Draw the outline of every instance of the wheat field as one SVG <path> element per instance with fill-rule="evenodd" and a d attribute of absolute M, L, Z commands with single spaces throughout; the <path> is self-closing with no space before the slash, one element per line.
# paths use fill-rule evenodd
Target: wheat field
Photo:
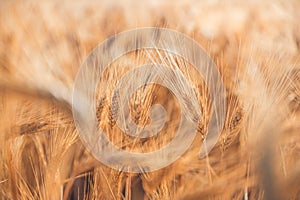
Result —
<path fill-rule="evenodd" d="M 271 200 L 300 199 L 300 15 L 300 1 L 295 0 L 253 1 L 225 0 L 198 1 L 190 0 L 174 1 L 102 0 L 76 1 L 40 0 L 2 0 L 0 4 L 0 186 L 0 199 L 28 200 L 35 199 L 116 199 L 244 199 L 264 199 Z M 224 114 L 226 118 L 216 145 L 206 157 L 198 158 L 199 150 L 207 133 L 213 104 L 210 100 L 207 87 L 201 76 L 195 75 L 192 65 L 179 57 L 158 51 L 137 51 L 125 55 L 111 64 L 98 84 L 96 97 L 97 122 L 99 127 L 105 130 L 110 141 L 127 151 L 148 152 L 161 148 L 172 140 L 178 127 L 181 110 L 178 99 L 166 88 L 155 83 L 139 89 L 134 93 L 129 102 L 130 114 L 134 122 L 141 126 L 149 124 L 149 108 L 155 103 L 160 103 L 166 109 L 168 121 L 156 137 L 134 140 L 122 132 L 112 115 L 112 93 L 118 81 L 127 71 L 147 62 L 160 63 L 170 62 L 170 68 L 177 68 L 192 83 L 200 106 L 201 120 L 197 121 L 198 125 L 195 139 L 189 149 L 177 160 L 169 166 L 152 172 L 138 173 L 128 173 L 113 169 L 98 161 L 83 144 L 75 125 L 72 110 L 72 96 L 76 75 L 81 65 L 95 47 L 109 37 L 121 32 L 142 27 L 160 27 L 175 30 L 188 36 L 198 42 L 205 50 L 215 63 L 221 75 L 226 91 L 227 108 Z"/>

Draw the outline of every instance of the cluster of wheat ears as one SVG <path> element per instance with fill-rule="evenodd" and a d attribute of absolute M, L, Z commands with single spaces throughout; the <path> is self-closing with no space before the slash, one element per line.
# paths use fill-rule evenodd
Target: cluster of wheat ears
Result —
<path fill-rule="evenodd" d="M 0 199 L 184 199 L 300 199 L 300 12 L 300 2 L 279 0 L 273 1 L 195 1 L 191 0 L 175 1 L 120 1 L 60 1 L 9 0 L 0 2 L 0 185 Z M 77 71 L 92 49 L 108 37 L 120 32 L 139 27 L 163 27 L 173 29 L 189 36 L 203 46 L 218 67 L 226 90 L 227 108 L 225 113 L 226 118 L 223 130 L 215 147 L 205 158 L 198 158 L 199 150 L 205 137 L 210 118 L 211 104 L 206 86 L 201 77 L 194 72 L 192 66 L 180 57 L 155 50 L 141 50 L 126 54 L 116 61 L 106 70 L 97 87 L 96 103 L 98 124 L 106 133 L 111 142 L 127 151 L 149 152 L 161 148 L 172 140 L 178 126 L 181 109 L 176 98 L 167 88 L 154 84 L 141 88 L 134 93 L 129 104 L 131 119 L 141 126 L 149 123 L 149 109 L 154 102 L 163 105 L 167 112 L 167 121 L 161 132 L 157 136 L 146 139 L 133 139 L 121 131 L 112 115 L 112 92 L 117 82 L 126 71 L 147 62 L 160 63 L 169 63 L 170 67 L 181 70 L 193 86 L 202 112 L 197 135 L 189 150 L 170 166 L 156 171 L 136 174 L 115 170 L 97 161 L 83 145 L 73 121 L 72 108 L 72 91 Z"/>

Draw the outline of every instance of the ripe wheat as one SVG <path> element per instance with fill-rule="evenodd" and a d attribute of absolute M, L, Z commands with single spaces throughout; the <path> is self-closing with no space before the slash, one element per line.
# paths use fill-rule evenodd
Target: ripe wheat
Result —
<path fill-rule="evenodd" d="M 0 2 L 0 177 L 0 199 L 268 199 L 300 199 L 300 32 L 299 15 L 300 2 L 279 0 L 273 1 L 170 1 L 92 1 L 88 2 L 58 1 L 31 1 L 12 0 Z M 119 79 L 129 70 L 139 65 L 149 62 L 161 64 L 168 63 L 171 68 L 179 69 L 193 86 L 200 108 L 201 118 L 197 119 L 198 125 L 195 141 L 184 155 L 170 166 L 153 172 L 136 174 L 120 172 L 110 168 L 97 161 L 86 149 L 80 139 L 73 121 L 72 110 L 72 91 L 76 74 L 81 64 L 96 45 L 108 37 L 125 30 L 151 26 L 170 28 L 186 34 L 202 45 L 215 62 L 221 74 L 226 90 L 227 107 L 225 124 L 217 143 L 207 157 L 199 158 L 199 150 L 206 135 L 210 117 L 212 104 L 209 99 L 208 90 L 202 78 L 196 74 L 192 66 L 180 57 L 157 50 L 142 50 L 126 54 L 111 65 L 99 82 L 97 89 L 96 102 L 98 126 L 105 130 L 110 141 L 126 151 L 148 152 L 161 148 L 172 140 L 178 126 L 181 109 L 176 98 L 167 88 L 154 84 L 141 88 L 134 93 L 129 102 L 130 114 L 133 121 L 141 126 L 149 124 L 149 113 L 151 105 L 159 103 L 165 107 L 168 121 L 157 136 L 146 139 L 133 139 L 121 131 L 113 117 L 112 104 L 117 102 L 113 101 L 112 93 Z"/>

